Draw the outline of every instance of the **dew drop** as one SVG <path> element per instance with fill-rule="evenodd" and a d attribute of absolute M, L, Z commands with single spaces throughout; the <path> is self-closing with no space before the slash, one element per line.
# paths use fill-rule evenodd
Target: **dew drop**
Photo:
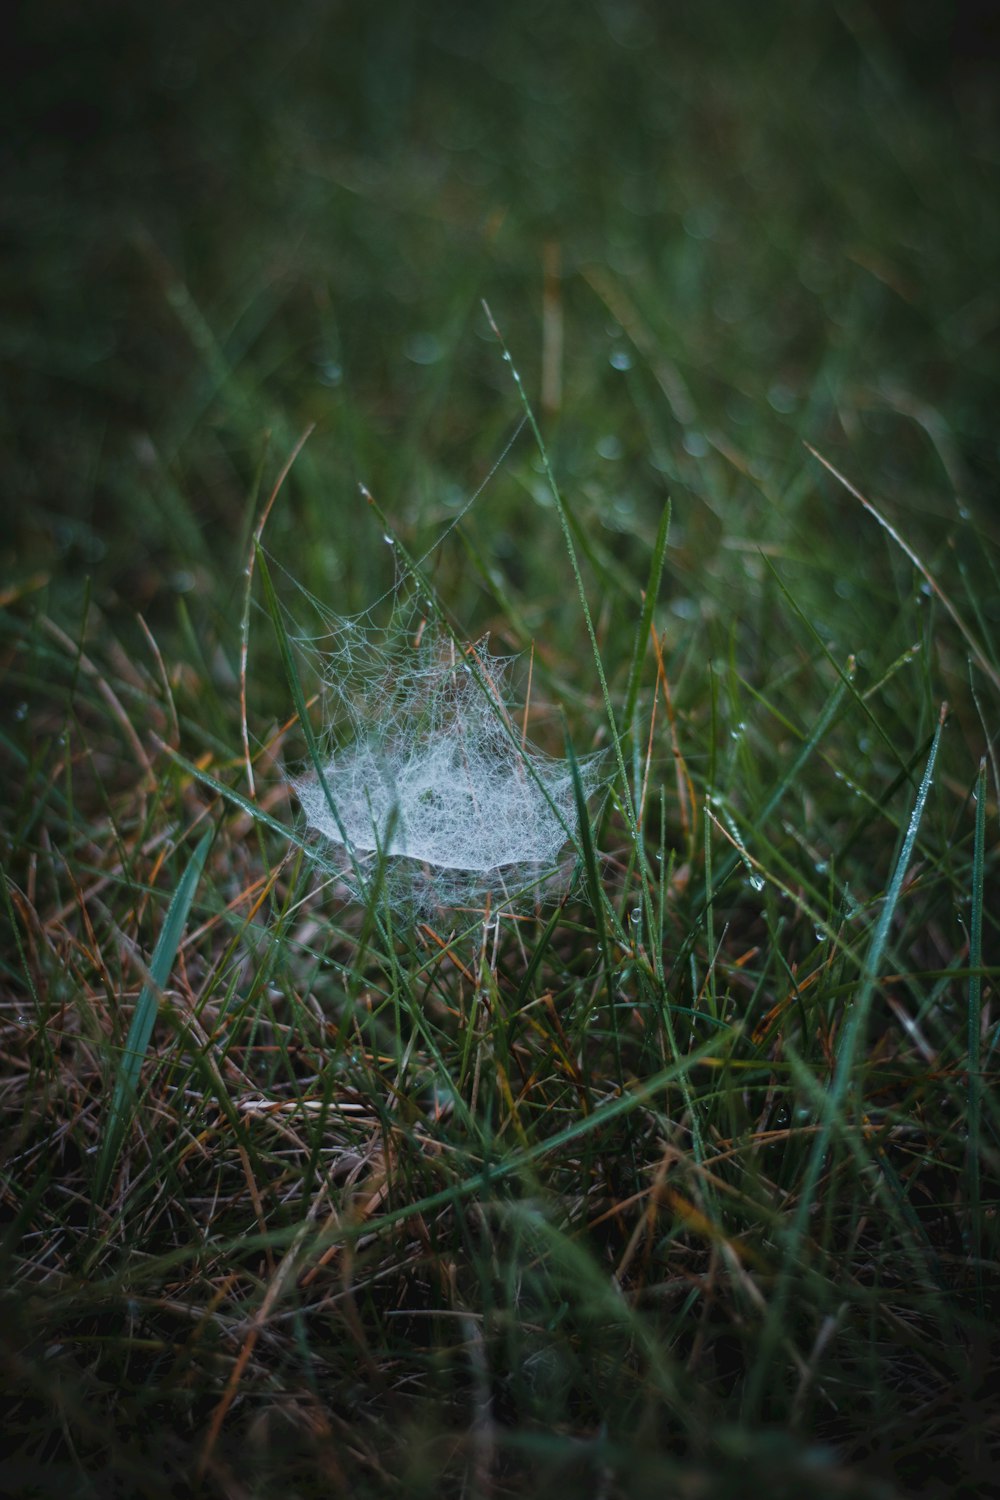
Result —
<path fill-rule="evenodd" d="M 630 369 L 633 363 L 632 357 L 626 350 L 616 350 L 609 356 L 609 362 L 613 368 L 619 371 L 624 371 Z"/>
<path fill-rule="evenodd" d="M 689 429 L 685 433 L 682 440 L 683 447 L 690 456 L 697 458 L 703 458 L 709 451 L 709 445 L 704 435 L 697 431 Z"/>
<path fill-rule="evenodd" d="M 754 873 L 749 878 L 749 884 L 754 890 L 759 892 L 764 890 L 766 882 L 764 876 L 758 873 Z"/>
<path fill-rule="evenodd" d="M 387 534 L 383 534 L 383 539 L 384 543 L 391 547 L 395 545 L 395 540 L 391 535 L 386 533 Z"/>

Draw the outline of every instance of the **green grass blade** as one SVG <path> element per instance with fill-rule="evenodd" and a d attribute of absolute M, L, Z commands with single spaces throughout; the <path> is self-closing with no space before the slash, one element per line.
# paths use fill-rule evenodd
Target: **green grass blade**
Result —
<path fill-rule="evenodd" d="M 301 682 L 292 653 L 288 635 L 281 617 L 280 608 L 262 548 L 258 542 L 255 546 L 255 555 L 264 590 L 267 607 L 273 623 L 283 666 L 310 760 L 318 778 L 345 849 L 350 855 L 351 845 L 324 772 L 322 755 L 309 717 Z"/>
<path fill-rule="evenodd" d="M 95 1206 L 102 1202 L 125 1135 L 136 1109 L 138 1080 L 156 1019 L 160 994 L 168 981 L 215 830 L 208 830 L 201 838 L 171 899 L 150 966 L 150 982 L 143 985 L 132 1020 L 121 1060 L 95 1176 L 93 1199 Z"/>
<path fill-rule="evenodd" d="M 757 827 L 763 827 L 782 801 L 828 731 L 839 715 L 848 690 L 848 681 L 841 677 L 817 718 L 812 730 L 754 818 Z M 718 894 L 741 861 L 740 851 L 733 851 L 715 866 L 714 871 L 706 872 L 706 886 L 696 897 L 695 908 L 699 917 L 704 914 L 706 905 Z"/>
<path fill-rule="evenodd" d="M 485 301 L 484 309 L 510 371 L 540 456 L 548 488 L 554 501 L 574 579 L 601 689 L 607 719 L 621 781 L 623 806 L 632 832 L 636 832 L 636 811 L 630 795 L 627 771 L 606 673 L 574 541 L 570 514 L 556 479 L 546 445 L 523 383 L 500 331 Z"/>
<path fill-rule="evenodd" d="M 308 855 L 315 857 L 315 850 L 307 840 L 299 836 L 295 830 L 270 814 L 262 807 L 195 764 L 182 754 L 161 742 L 162 751 L 184 772 L 209 790 L 217 797 L 237 807 L 255 822 L 284 838 Z"/>
<path fill-rule="evenodd" d="M 569 734 L 565 738 L 567 759 L 571 770 L 578 822 L 579 837 L 585 871 L 594 913 L 597 941 L 604 963 L 608 993 L 608 1002 L 613 1018 L 614 996 L 614 961 L 607 939 L 604 905 L 605 898 L 599 872 L 585 790 L 576 755 Z"/>
<path fill-rule="evenodd" d="M 642 667 L 645 656 L 653 615 L 662 577 L 671 521 L 672 506 L 669 497 L 662 510 L 651 559 L 642 612 L 636 636 L 622 723 L 623 734 L 627 734 L 631 728 L 639 690 Z"/>
<path fill-rule="evenodd" d="M 842 1116 L 877 985 L 880 966 L 932 782 L 945 716 L 942 709 L 925 769 L 882 908 L 863 967 L 860 984 L 850 1012 L 841 1031 L 832 1083 L 827 1091 L 825 1107 L 802 1180 L 797 1209 L 786 1234 L 781 1275 L 765 1319 L 758 1356 L 747 1384 L 746 1415 L 754 1419 L 771 1375 L 771 1365 L 782 1334 L 792 1275 L 801 1260 L 801 1248 L 824 1163 L 835 1131 L 846 1126 Z"/>

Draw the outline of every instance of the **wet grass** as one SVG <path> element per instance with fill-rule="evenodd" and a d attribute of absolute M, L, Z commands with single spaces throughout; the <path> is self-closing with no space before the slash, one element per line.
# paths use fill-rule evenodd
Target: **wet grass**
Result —
<path fill-rule="evenodd" d="M 300 6 L 116 20 L 116 51 L 66 17 L 57 44 L 20 34 L 34 62 L 7 94 L 17 150 L 6 170 L 11 302 L 5 309 L 4 484 L 16 500 L 2 591 L 2 1337 L 6 1491 L 22 1495 L 630 1495 L 985 1495 L 996 1472 L 997 1147 L 995 980 L 998 648 L 995 245 L 998 124 L 974 59 L 936 34 L 937 18 L 854 6 L 660 15 L 657 7 Z M 607 793 L 586 808 L 563 897 L 538 909 L 398 912 L 377 883 L 367 904 L 351 901 L 306 836 L 289 783 L 323 730 L 322 643 L 293 637 L 360 610 L 392 590 L 401 555 L 421 560 L 421 588 L 462 639 L 525 655 L 533 737 L 553 754 L 605 753 Z"/>

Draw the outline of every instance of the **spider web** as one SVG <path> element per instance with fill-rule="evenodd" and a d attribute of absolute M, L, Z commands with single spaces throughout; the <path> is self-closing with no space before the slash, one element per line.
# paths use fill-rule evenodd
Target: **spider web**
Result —
<path fill-rule="evenodd" d="M 487 636 L 468 646 L 456 641 L 429 600 L 419 598 L 412 575 L 402 574 L 390 596 L 389 622 L 376 624 L 376 607 L 362 616 L 334 617 L 323 640 L 308 643 L 323 659 L 324 748 L 319 765 L 291 782 L 311 830 L 352 897 L 367 901 L 377 884 L 394 907 L 418 913 L 442 907 L 515 907 L 558 895 L 565 887 L 573 862 L 567 851 L 577 833 L 578 816 L 570 761 L 547 755 L 528 743 L 519 720 L 514 681 L 519 658 L 492 653 Z M 584 795 L 589 797 L 600 781 L 599 759 L 591 757 L 578 763 Z"/>

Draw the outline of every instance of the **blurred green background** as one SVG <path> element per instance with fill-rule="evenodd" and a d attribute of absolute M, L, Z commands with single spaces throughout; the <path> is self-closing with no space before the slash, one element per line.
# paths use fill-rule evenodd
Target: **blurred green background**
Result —
<path fill-rule="evenodd" d="M 731 574 L 723 552 L 743 535 L 766 547 L 781 505 L 781 533 L 821 568 L 824 551 L 871 535 L 854 506 L 802 451 L 804 435 L 864 484 L 888 485 L 920 524 L 950 519 L 956 497 L 987 521 L 996 475 L 998 133 L 991 51 L 998 30 L 992 7 L 971 4 L 511 3 L 243 3 L 20 7 L 4 54 L 1 480 L 12 522 L 2 540 L 3 575 L 17 584 L 48 573 L 55 613 L 75 617 L 85 575 L 103 611 L 167 625 L 178 594 L 224 611 L 253 510 L 307 422 L 318 425 L 268 531 L 271 546 L 298 578 L 342 607 L 362 605 L 385 580 L 355 488 L 363 480 L 416 545 L 434 533 L 500 454 L 520 410 L 479 303 L 486 296 L 543 417 L 555 464 L 601 545 L 639 576 L 666 490 L 675 500 L 675 592 L 725 597 Z M 552 594 L 545 556 L 532 559 L 535 508 L 499 480 L 473 518 L 491 565 L 540 609 Z M 474 624 L 490 610 L 474 597 L 461 603 Z M 514 455 L 530 468 L 530 439 Z"/>

